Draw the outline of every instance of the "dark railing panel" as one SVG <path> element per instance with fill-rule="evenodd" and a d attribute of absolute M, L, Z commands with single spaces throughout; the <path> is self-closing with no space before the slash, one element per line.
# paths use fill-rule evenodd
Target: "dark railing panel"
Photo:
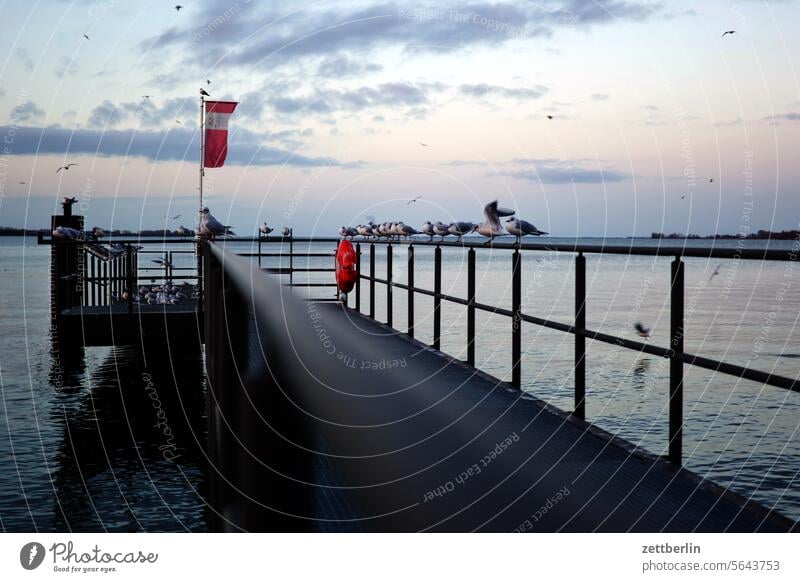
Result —
<path fill-rule="evenodd" d="M 468 250 L 467 273 L 467 364 L 475 366 L 475 357 L 476 311 L 475 307 L 476 299 L 476 259 L 474 247 Z"/>
<path fill-rule="evenodd" d="M 585 358 L 585 336 L 586 316 L 586 260 L 584 254 L 580 253 L 575 258 L 575 328 L 577 332 L 575 336 L 574 373 L 575 392 L 574 397 L 574 415 L 581 419 L 585 419 L 585 399 L 586 381 Z"/>
<path fill-rule="evenodd" d="M 410 337 L 414 338 L 414 294 L 413 290 L 414 284 L 414 245 L 408 245 L 407 274 L 407 333 Z"/>
<path fill-rule="evenodd" d="M 442 252 L 440 246 L 436 245 L 434 252 L 434 281 L 433 304 L 433 347 L 439 351 L 441 348 L 441 298 L 442 300 L 441 287 L 442 282 L 441 273 Z"/>
<path fill-rule="evenodd" d="M 517 249 L 512 256 L 512 367 L 512 384 L 516 387 L 521 387 L 521 356 L 522 334 L 522 310 L 521 303 L 522 291 L 521 293 L 522 268 L 521 253 Z"/>
<path fill-rule="evenodd" d="M 671 264 L 671 297 L 670 306 L 671 322 L 670 331 L 672 355 L 670 359 L 669 416 L 669 460 L 676 464 L 681 464 L 682 460 L 683 391 L 684 321 L 684 263 L 680 258 L 676 258 Z"/>

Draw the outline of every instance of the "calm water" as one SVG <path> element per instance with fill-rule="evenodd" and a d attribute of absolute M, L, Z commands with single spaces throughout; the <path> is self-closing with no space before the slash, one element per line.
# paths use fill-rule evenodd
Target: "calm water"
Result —
<path fill-rule="evenodd" d="M 87 348 L 80 358 L 67 357 L 67 346 L 53 351 L 49 339 L 48 248 L 36 246 L 34 239 L 0 238 L 0 527 L 6 530 L 62 530 L 161 531 L 204 530 L 206 521 L 203 460 L 204 414 L 200 355 L 179 359 L 168 352 L 142 360 L 133 349 Z M 800 395 L 687 366 L 684 443 L 686 466 L 796 519 L 800 517 L 800 438 Z M 719 275 L 708 281 L 720 260 L 686 259 L 686 351 L 800 378 L 800 266 L 796 263 L 722 261 Z M 592 422 L 658 454 L 666 452 L 668 361 L 588 341 L 587 415 Z M 633 323 L 640 320 L 653 329 L 652 344 L 667 345 L 669 329 L 669 258 L 589 255 L 587 259 L 587 324 L 589 328 L 634 339 Z M 572 409 L 573 336 L 523 324 L 523 383 L 527 391 L 564 409 Z M 523 311 L 567 323 L 573 318 L 573 255 L 529 251 L 523 255 Z M 505 380 L 510 378 L 510 322 L 507 318 L 478 313 L 477 366 Z M 511 307 L 510 252 L 487 249 L 477 255 L 478 302 Z M 443 302 L 443 351 L 466 359 L 464 308 Z M 466 255 L 460 249 L 444 249 L 443 291 L 464 298 L 466 290 Z M 415 297 L 415 328 L 418 339 L 432 341 L 432 299 Z M 415 259 L 415 285 L 433 289 L 432 249 L 417 247 Z M 406 330 L 406 292 L 394 290 L 394 326 Z M 406 246 L 394 245 L 394 279 L 406 282 Z M 386 320 L 385 289 L 377 287 L 377 317 Z M 377 275 L 385 276 L 385 247 L 379 246 Z M 330 265 L 329 258 L 295 261 L 317 267 Z M 166 439 L 157 419 L 166 418 L 174 438 Z M 618 240 L 608 244 L 654 244 L 648 241 Z M 328 281 L 331 273 L 310 275 L 309 280 Z M 788 241 L 771 244 L 771 248 L 793 248 Z M 716 241 L 717 246 L 736 246 L 740 241 Z M 251 243 L 235 243 L 234 249 L 251 250 Z M 332 243 L 314 245 L 315 250 L 332 250 Z M 747 247 L 764 246 L 763 241 L 749 241 Z M 159 408 L 154 407 L 152 393 L 158 394 Z M 333 291 L 314 289 L 316 297 Z M 165 447 L 178 458 L 166 458 Z"/>

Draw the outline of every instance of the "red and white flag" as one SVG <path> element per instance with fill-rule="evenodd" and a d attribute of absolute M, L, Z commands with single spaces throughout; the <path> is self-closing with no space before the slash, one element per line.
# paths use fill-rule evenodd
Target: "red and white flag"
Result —
<path fill-rule="evenodd" d="M 223 166 L 226 159 L 227 153 L 228 122 L 238 103 L 230 101 L 205 101 L 205 130 L 204 153 L 204 168 L 214 168 Z"/>

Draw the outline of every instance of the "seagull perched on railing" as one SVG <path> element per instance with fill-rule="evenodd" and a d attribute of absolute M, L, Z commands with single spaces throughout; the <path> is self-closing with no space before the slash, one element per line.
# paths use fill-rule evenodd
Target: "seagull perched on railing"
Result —
<path fill-rule="evenodd" d="M 508 233 L 516 237 L 518 243 L 522 237 L 527 235 L 538 236 L 550 234 L 536 228 L 532 223 L 518 218 L 509 218 L 506 222 L 506 229 Z"/>
<path fill-rule="evenodd" d="M 438 221 L 433 224 L 433 231 L 435 235 L 441 236 L 443 241 L 445 236 L 452 234 L 449 231 L 449 226 L 439 221 Z"/>
<path fill-rule="evenodd" d="M 365 239 L 373 235 L 371 226 L 367 225 L 357 225 L 356 229 L 359 235 L 363 236 L 364 238 Z"/>
<path fill-rule="evenodd" d="M 429 236 L 431 241 L 433 240 L 434 232 L 433 227 L 433 223 L 430 221 L 426 221 L 421 227 L 420 231 L 421 233 Z"/>
<path fill-rule="evenodd" d="M 266 236 L 270 233 L 273 232 L 274 229 L 268 226 L 266 222 L 263 223 L 263 224 L 259 226 L 259 231 L 262 235 Z"/>
<path fill-rule="evenodd" d="M 223 225 L 215 218 L 211 214 L 208 208 L 204 207 L 201 212 L 201 217 L 199 234 L 213 240 L 218 236 L 235 235 L 230 226 Z"/>
<path fill-rule="evenodd" d="M 284 226 L 281 231 L 282 236 L 286 237 L 291 235 L 291 230 L 289 227 L 285 226 Z"/>
<path fill-rule="evenodd" d="M 453 235 L 457 236 L 459 241 L 463 241 L 463 236 L 472 232 L 475 230 L 475 225 L 471 222 L 464 222 L 458 221 L 450 224 L 448 228 L 449 233 Z"/>
<path fill-rule="evenodd" d="M 484 207 L 485 222 L 478 225 L 474 230 L 483 236 L 490 238 L 489 239 L 486 244 L 488 244 L 492 241 L 494 237 L 501 236 L 505 234 L 500 223 L 498 216 L 498 202 L 495 200 Z"/>
<path fill-rule="evenodd" d="M 82 232 L 76 229 L 70 227 L 62 226 L 58 226 L 52 231 L 52 235 L 54 238 L 58 238 L 70 240 L 80 240 L 84 234 Z"/>
<path fill-rule="evenodd" d="M 344 238 L 351 238 L 357 235 L 358 233 L 355 228 L 342 226 L 339 231 L 339 235 Z"/>
<path fill-rule="evenodd" d="M 406 238 L 416 234 L 420 234 L 421 233 L 409 225 L 405 225 L 402 221 L 396 224 L 396 229 L 398 236 L 402 236 Z"/>

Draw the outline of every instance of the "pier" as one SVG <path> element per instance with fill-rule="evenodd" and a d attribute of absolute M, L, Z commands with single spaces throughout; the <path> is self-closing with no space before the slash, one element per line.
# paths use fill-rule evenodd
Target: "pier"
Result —
<path fill-rule="evenodd" d="M 683 378 L 686 365 L 762 383 L 766 389 L 800 391 L 797 380 L 684 351 L 684 256 L 730 260 L 795 261 L 791 252 L 657 247 L 622 247 L 496 242 L 490 248 L 507 253 L 512 292 L 510 309 L 480 303 L 476 295 L 476 257 L 485 245 L 468 241 L 360 241 L 355 243 L 361 276 L 346 306 L 337 301 L 332 269 L 336 239 L 267 237 L 244 240 L 258 246 L 256 252 L 236 253 L 227 242 L 160 240 L 63 241 L 40 235 L 39 243 L 52 245 L 53 316 L 62 337 L 82 338 L 85 346 L 200 338 L 205 351 L 209 489 L 208 501 L 215 517 L 211 528 L 221 531 L 632 531 L 650 532 L 795 531 L 798 524 L 779 513 L 723 488 L 683 468 Z M 669 360 L 669 384 L 664 393 L 669 412 L 668 455 L 657 456 L 586 422 L 586 344 L 597 341 Z M 664 347 L 586 329 L 586 256 L 601 253 L 670 256 L 670 343 Z M 536 398 L 535 392 L 521 392 L 523 323 L 574 335 L 574 407 L 560 411 Z M 574 253 L 575 285 L 574 319 L 557 322 L 525 311 L 522 293 L 522 254 L 531 251 Z M 476 369 L 476 313 L 503 315 L 512 340 L 509 383 Z M 465 358 L 462 362 L 441 351 L 443 301 L 461 306 L 466 312 Z M 456 246 L 466 251 L 466 288 L 461 296 L 442 293 L 442 249 Z M 192 285 L 195 295 L 183 304 L 151 305 L 133 299 L 141 285 L 173 284 L 178 281 Z M 414 300 L 420 296 L 433 300 L 433 342 L 428 346 L 415 337 Z M 414 285 L 415 248 L 434 247 L 433 289 Z M 193 265 L 179 268 L 173 255 L 161 271 L 143 263 L 167 243 L 184 245 Z M 394 279 L 395 246 L 406 248 L 405 283 Z M 394 322 L 395 290 L 401 290 L 407 303 L 407 320 Z M 377 286 L 385 287 L 386 321 L 376 321 Z M 301 250 L 299 243 L 330 243 L 330 253 Z M 379 247 L 387 246 L 381 278 L 376 274 Z M 83 224 L 80 216 L 53 217 L 55 223 Z M 267 258 L 284 258 L 289 265 L 263 266 Z M 318 267 L 302 261 L 312 256 L 330 265 Z M 301 272 L 318 274 L 312 282 L 298 276 Z"/>

